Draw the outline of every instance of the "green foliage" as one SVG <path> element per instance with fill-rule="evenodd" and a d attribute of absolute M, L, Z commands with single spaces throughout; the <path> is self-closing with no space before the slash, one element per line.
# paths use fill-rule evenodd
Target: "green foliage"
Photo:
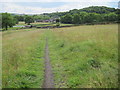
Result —
<path fill-rule="evenodd" d="M 93 13 L 88 13 L 85 17 L 84 19 L 86 23 L 91 23 L 95 21 L 96 19 L 95 14 Z"/>
<path fill-rule="evenodd" d="M 56 20 L 56 23 L 60 22 L 60 19 L 58 17 Z"/>
<path fill-rule="evenodd" d="M 2 28 L 5 28 L 6 31 L 8 28 L 9 27 L 11 27 L 17 23 L 18 23 L 17 19 L 10 15 L 11 14 L 6 13 L 2 13 Z"/>
<path fill-rule="evenodd" d="M 60 25 L 59 21 L 58 23 L 57 21 L 56 26 L 59 27 Z"/>
<path fill-rule="evenodd" d="M 3 68 L 2 75 L 3 73 L 2 80 L 2 88 L 41 88 L 42 86 L 43 81 L 44 77 L 44 49 L 45 45 L 44 36 L 41 31 L 35 32 L 37 31 L 31 30 L 15 30 L 13 31 L 7 31 L 3 33 L 3 63 L 2 61 Z"/>
<path fill-rule="evenodd" d="M 118 19 L 117 14 L 113 13 L 109 13 L 108 16 L 108 21 L 112 21 L 110 22 L 115 21 L 117 21 L 117 17 Z"/>
<path fill-rule="evenodd" d="M 106 12 L 106 14 L 111 12 L 115 12 L 117 10 L 115 8 L 111 8 L 103 6 L 92 6 L 90 7 L 85 8 L 78 10 L 81 11 L 79 12 L 84 11 L 88 13 L 92 13 L 105 14 Z"/>
<path fill-rule="evenodd" d="M 49 37 L 49 43 L 50 57 L 53 69 L 53 71 L 55 79 L 55 84 L 56 88 L 118 88 L 118 57 L 117 50 L 118 52 L 117 35 L 117 24 L 113 25 L 105 25 L 83 26 L 67 28 L 63 28 L 50 31 L 49 29 L 47 36 Z M 108 34 L 106 39 L 106 35 L 109 31 L 109 36 Z"/>
<path fill-rule="evenodd" d="M 60 25 L 60 19 L 58 17 L 56 20 L 56 26 L 59 27 Z"/>
<path fill-rule="evenodd" d="M 2 27 L 2 14 L 0 12 L 0 30 Z"/>
<path fill-rule="evenodd" d="M 79 13 L 80 19 L 82 21 L 80 21 L 82 24 L 85 23 L 85 17 L 86 17 L 88 13 L 86 12 L 81 12 Z"/>
<path fill-rule="evenodd" d="M 71 24 L 72 22 L 72 15 L 68 14 L 66 15 L 61 17 L 61 21 L 62 23 L 66 23 Z"/>
<path fill-rule="evenodd" d="M 15 15 L 14 17 L 19 21 L 24 21 L 25 17 L 26 16 L 20 15 Z"/>
<path fill-rule="evenodd" d="M 59 12 L 49 13 L 45 13 L 38 15 L 30 15 L 32 16 L 26 15 L 15 15 L 15 18 L 19 21 L 26 21 L 24 22 L 29 21 L 25 19 L 27 16 L 32 17 L 31 21 L 28 22 L 29 25 L 34 19 L 37 22 L 44 21 L 42 20 L 47 20 L 51 19 L 60 18 L 60 20 L 62 23 L 69 24 L 87 24 L 85 23 L 90 24 L 104 23 L 109 22 L 117 22 L 117 21 L 119 22 L 120 21 L 119 16 L 120 10 L 118 9 L 108 7 L 102 6 L 93 6 L 89 7 L 81 9 L 75 9 L 65 12 Z"/>
<path fill-rule="evenodd" d="M 32 16 L 26 16 L 25 19 L 25 23 L 29 25 L 31 25 L 29 24 L 34 22 L 34 20 Z"/>
<path fill-rule="evenodd" d="M 74 14 L 78 14 L 80 17 L 80 23 L 84 24 L 87 23 L 97 23 L 106 22 L 110 22 L 107 20 L 105 20 L 104 16 L 105 14 L 116 13 L 114 14 L 119 15 L 119 11 L 120 11 L 119 9 L 112 8 L 103 6 L 93 6 L 89 7 L 81 9 L 74 9 L 66 12 L 62 12 L 48 13 L 46 13 L 42 14 L 48 16 L 52 18 L 56 18 L 61 17 L 61 22 L 64 23 L 69 23 L 67 24 L 72 23 L 68 21 L 67 21 L 64 20 L 64 16 L 65 18 L 67 14 L 72 15 L 74 18 Z M 91 20 L 86 20 L 85 21 L 86 17 L 85 18 L 86 14 L 88 14 L 88 19 L 89 19 Z M 116 19 L 113 20 L 116 21 Z M 75 22 L 71 22 L 73 23 L 75 23 Z M 96 17 L 97 15 L 97 19 Z M 93 15 L 94 14 L 96 15 Z M 114 15 L 113 16 L 114 18 Z"/>
<path fill-rule="evenodd" d="M 75 14 L 71 15 L 71 18 L 73 15 L 72 22 L 73 20 L 72 24 L 81 24 L 79 23 L 83 24 L 88 23 L 93 23 L 106 22 L 111 22 L 118 21 L 118 15 L 113 12 L 108 14 L 103 14 L 93 13 L 82 12 Z M 67 19 L 66 20 L 66 15 L 61 17 L 61 22 L 64 23 L 69 23 L 67 24 L 71 23 L 69 21 L 71 20 Z"/>
<path fill-rule="evenodd" d="M 51 13 L 46 13 L 45 15 L 52 17 L 61 17 L 61 20 L 59 20 L 63 23 L 70 24 L 78 24 L 82 23 L 80 24 L 91 23 L 97 23 L 106 22 L 110 22 L 119 21 L 117 20 L 118 16 L 117 18 L 119 11 L 119 9 L 111 8 L 103 6 L 91 6 L 93 7 L 89 7 L 81 9 L 74 9 L 67 12 L 63 12 Z M 106 20 L 106 17 L 103 16 L 108 15 L 107 18 Z"/>
<path fill-rule="evenodd" d="M 79 14 L 74 14 L 73 17 L 73 23 L 76 24 L 80 24 L 81 23 L 80 16 Z"/>
<path fill-rule="evenodd" d="M 50 19 L 50 17 L 46 15 L 33 15 L 34 20 L 37 20 L 35 21 L 40 20 L 46 20 Z"/>
<path fill-rule="evenodd" d="M 89 7 L 81 9 L 74 9 L 67 12 L 61 12 L 49 13 L 45 13 L 42 15 L 48 15 L 46 16 L 57 18 L 63 16 L 67 14 L 73 15 L 74 14 L 83 12 L 90 13 L 104 14 L 107 14 L 112 12 L 116 12 L 116 13 L 120 10 L 118 9 L 113 8 L 102 6 L 92 6 L 90 7 Z"/>

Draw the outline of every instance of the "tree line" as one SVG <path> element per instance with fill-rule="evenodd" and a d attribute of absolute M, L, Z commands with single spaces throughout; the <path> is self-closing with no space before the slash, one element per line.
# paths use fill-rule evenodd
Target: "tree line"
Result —
<path fill-rule="evenodd" d="M 16 15 L 8 13 L 2 13 L 0 14 L 1 18 L 0 19 L 3 19 L 1 20 L 0 21 L 2 21 L 0 25 L 0 27 L 4 28 L 6 30 L 9 28 L 7 27 L 12 27 L 20 22 L 20 21 L 25 22 L 25 24 L 31 25 L 30 24 L 30 23 L 34 23 L 36 19 L 37 20 L 46 20 L 50 19 L 50 17 L 45 15 Z"/>
<path fill-rule="evenodd" d="M 65 12 L 48 13 L 44 13 L 44 15 L 48 15 L 50 17 L 60 17 L 60 19 L 61 23 L 72 24 L 80 24 L 91 23 L 95 24 L 94 23 L 111 22 L 119 22 L 120 20 L 120 16 L 119 18 L 120 13 L 120 9 L 118 9 L 102 6 L 92 6 L 90 7 L 89 7 L 81 9 L 75 9 Z"/>
<path fill-rule="evenodd" d="M 93 6 L 89 7 L 81 9 L 75 9 L 65 12 L 61 12 L 47 13 L 32 15 L 21 15 L 13 14 L 5 13 L 1 13 L 0 16 L 2 16 L 2 18 L 0 18 L 2 22 L 0 22 L 1 23 L 0 26 L 0 28 L 2 23 L 2 28 L 5 28 L 7 30 L 8 26 L 9 27 L 15 26 L 14 25 L 19 23 L 19 21 L 24 21 L 26 25 L 27 24 L 30 25 L 28 24 L 35 22 L 35 21 L 39 21 L 53 19 L 57 18 L 56 20 L 57 26 L 59 26 L 59 22 L 67 24 L 84 24 L 88 23 L 93 24 L 105 22 L 119 22 L 120 20 L 120 16 L 119 18 L 120 13 L 120 9 L 118 9 L 102 6 Z"/>
<path fill-rule="evenodd" d="M 61 23 L 70 24 L 82 24 L 91 23 L 92 24 L 104 22 L 118 22 L 118 15 L 114 12 L 112 12 L 108 14 L 102 14 L 94 13 L 80 12 L 81 13 L 76 13 L 72 15 L 70 14 L 69 13 L 63 16 L 61 16 Z"/>

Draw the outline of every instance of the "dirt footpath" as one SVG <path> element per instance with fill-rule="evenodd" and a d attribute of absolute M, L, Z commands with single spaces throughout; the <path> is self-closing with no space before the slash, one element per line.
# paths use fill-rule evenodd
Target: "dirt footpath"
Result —
<path fill-rule="evenodd" d="M 49 53 L 48 44 L 48 39 L 46 37 L 46 41 L 45 52 L 45 74 L 44 79 L 43 88 L 54 88 L 54 84 L 53 75 L 50 63 Z"/>

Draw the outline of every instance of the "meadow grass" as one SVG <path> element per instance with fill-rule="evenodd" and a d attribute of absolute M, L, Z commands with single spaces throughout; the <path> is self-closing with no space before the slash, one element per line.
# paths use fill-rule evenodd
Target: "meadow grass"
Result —
<path fill-rule="evenodd" d="M 49 26 L 56 26 L 56 23 L 44 22 L 35 22 L 30 24 L 38 27 L 39 25 L 39 27 L 42 26 L 40 27 Z M 70 26 L 74 24 L 66 24 L 60 23 L 60 26 Z M 16 25 L 28 25 L 23 22 L 20 22 Z M 14 27 L 14 29 L 19 29 L 21 27 Z M 12 29 L 11 27 L 10 29 Z"/>
<path fill-rule="evenodd" d="M 42 85 L 44 77 L 44 56 L 45 40 L 46 36 L 48 38 L 49 50 L 49 54 L 51 62 L 53 72 L 54 76 L 55 86 L 57 88 L 114 88 L 118 87 L 118 25 L 116 24 L 111 24 L 109 25 L 86 25 L 71 27 L 62 28 L 46 29 L 33 29 L 13 30 L 15 31 L 10 30 L 3 32 L 2 38 L 3 42 L 2 44 L 3 46 L 2 51 L 3 65 L 2 78 L 3 88 L 38 88 L 42 87 Z"/>
<path fill-rule="evenodd" d="M 31 23 L 31 25 L 40 25 L 40 24 L 44 25 L 48 24 L 52 24 L 53 23 L 45 22 L 33 22 L 35 23 Z M 26 22 L 20 22 L 17 24 L 15 25 L 28 25 L 24 23 Z"/>
<path fill-rule="evenodd" d="M 36 27 L 42 27 L 51 26 L 56 26 L 56 23 L 44 22 L 34 22 L 36 23 L 31 23 L 31 25 L 35 26 L 34 28 L 30 29 L 33 30 L 37 29 L 35 28 Z M 29 28 L 23 27 L 8 27 L 8 30 L 20 30 L 27 29 Z M 14 26 L 20 26 L 21 25 L 25 26 L 28 25 L 24 23 L 26 22 L 20 22 Z M 60 26 L 72 26 L 74 24 L 65 24 L 61 23 Z M 4 27 L 2 30 L 5 31 L 6 31 Z"/>
<path fill-rule="evenodd" d="M 3 41 L 2 46 L 3 44 L 2 51 L 3 51 L 2 54 L 3 63 L 2 64 L 3 67 L 2 72 L 2 87 L 5 88 L 38 88 L 42 87 L 42 85 L 44 77 L 44 57 L 43 59 L 44 53 L 44 48 L 45 44 L 44 39 L 44 35 L 42 30 L 32 30 L 34 31 L 27 30 L 23 30 L 25 31 L 18 30 L 20 31 L 7 31 L 3 32 L 2 41 Z"/>
<path fill-rule="evenodd" d="M 0 89 L 2 89 L 2 32 L 0 32 Z"/>
<path fill-rule="evenodd" d="M 116 24 L 112 24 L 110 25 L 86 25 L 67 28 L 54 29 L 47 32 L 49 39 L 49 43 L 50 57 L 53 69 L 56 87 L 63 88 L 114 88 L 118 87 L 118 25 Z"/>
<path fill-rule="evenodd" d="M 18 25 L 26 25 L 24 21 L 23 23 L 22 21 L 17 24 Z"/>

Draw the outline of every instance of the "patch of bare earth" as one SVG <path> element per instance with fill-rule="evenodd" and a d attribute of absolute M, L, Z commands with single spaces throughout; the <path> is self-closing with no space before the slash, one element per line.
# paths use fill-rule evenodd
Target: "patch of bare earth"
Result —
<path fill-rule="evenodd" d="M 46 37 L 46 41 L 45 52 L 45 74 L 44 79 L 43 88 L 54 88 L 54 84 L 53 75 L 50 63 L 49 53 L 48 44 L 48 39 Z"/>

